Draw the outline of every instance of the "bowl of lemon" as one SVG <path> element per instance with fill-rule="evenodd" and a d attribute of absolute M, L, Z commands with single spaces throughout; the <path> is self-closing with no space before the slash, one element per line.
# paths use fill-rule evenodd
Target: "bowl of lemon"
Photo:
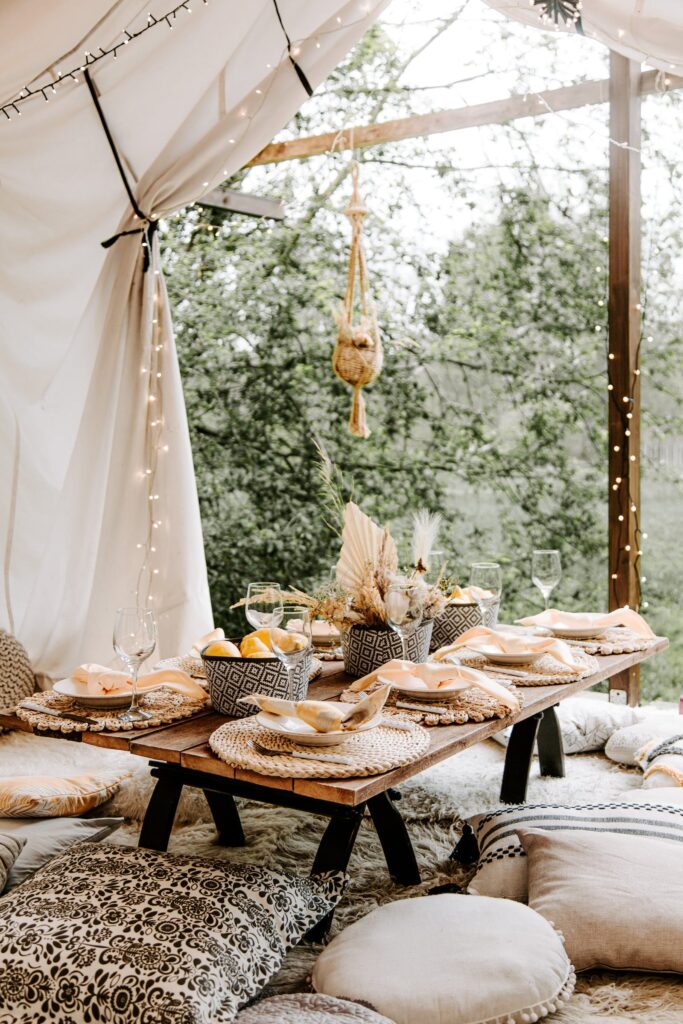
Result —
<path fill-rule="evenodd" d="M 214 640 L 201 650 L 201 655 L 206 673 L 211 704 L 219 713 L 237 717 L 244 717 L 254 713 L 249 706 L 239 702 L 240 698 L 254 692 L 297 701 L 306 699 L 312 663 L 312 654 L 310 648 L 292 672 L 291 686 L 294 692 L 290 692 L 286 668 L 272 651 L 270 629 L 259 629 L 245 636 L 239 644 L 227 639 Z M 296 636 L 282 631 L 283 635 L 278 641 L 297 643 Z"/>

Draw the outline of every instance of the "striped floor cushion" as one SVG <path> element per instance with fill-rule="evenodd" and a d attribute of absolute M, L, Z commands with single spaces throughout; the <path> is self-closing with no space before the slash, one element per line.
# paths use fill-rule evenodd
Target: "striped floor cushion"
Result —
<path fill-rule="evenodd" d="M 491 813 L 470 818 L 467 823 L 471 828 L 479 848 L 477 871 L 470 883 L 468 892 L 476 895 L 507 898 L 526 902 L 528 894 L 527 864 L 526 857 L 516 833 L 517 828 L 534 828 L 552 831 L 607 833 L 680 841 L 683 855 L 683 807 L 657 803 L 654 793 L 651 802 L 604 802 L 569 806 L 546 804 L 507 806 Z"/>

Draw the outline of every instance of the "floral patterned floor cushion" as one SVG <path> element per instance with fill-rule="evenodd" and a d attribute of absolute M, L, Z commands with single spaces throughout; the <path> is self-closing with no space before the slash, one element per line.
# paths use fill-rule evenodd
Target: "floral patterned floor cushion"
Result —
<path fill-rule="evenodd" d="M 97 1021 L 120 1024 L 228 1024 L 278 969 L 287 950 L 337 903 L 346 878 L 340 873 L 304 878 L 253 866 L 240 866 L 113 845 L 84 843 L 73 846 L 33 877 L 0 900 L 0 1024 L 84 1024 Z"/>

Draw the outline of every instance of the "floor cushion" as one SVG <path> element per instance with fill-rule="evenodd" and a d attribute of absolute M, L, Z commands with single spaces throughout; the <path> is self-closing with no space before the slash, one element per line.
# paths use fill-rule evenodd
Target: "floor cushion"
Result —
<path fill-rule="evenodd" d="M 588 697 L 581 698 L 569 698 L 561 702 L 556 709 L 565 754 L 574 754 L 602 750 L 609 739 L 615 731 L 638 722 L 643 712 L 638 709 Z M 508 728 L 493 738 L 506 747 L 512 727 Z"/>
<path fill-rule="evenodd" d="M 445 894 L 401 900 L 380 907 L 336 936 L 316 961 L 312 977 L 314 990 L 338 997 L 365 1002 L 397 1024 L 485 1024 L 501 1021 L 524 1024 L 550 1014 L 573 992 L 574 972 L 557 932 L 540 914 L 512 901 Z"/>
<path fill-rule="evenodd" d="M 683 807 L 677 807 L 658 802 L 655 796 L 648 802 L 633 801 L 629 800 L 590 803 L 573 806 L 552 804 L 508 805 L 493 812 L 467 819 L 480 850 L 476 873 L 469 883 L 468 892 L 480 896 L 503 897 L 524 902 L 527 898 L 527 858 L 517 835 L 518 828 L 537 828 L 555 831 L 607 832 L 678 839 L 683 839 Z"/>
<path fill-rule="evenodd" d="M 632 725 L 621 728 L 615 731 L 606 743 L 605 753 L 608 758 L 619 764 L 635 766 L 637 762 L 636 755 L 647 743 L 657 738 L 662 739 L 679 733 L 683 730 L 681 717 L 673 711 L 646 710 L 645 717 L 640 721 Z"/>
<path fill-rule="evenodd" d="M 387 1018 L 360 1004 L 325 995 L 313 993 L 292 994 L 280 995 L 259 1001 L 255 1005 L 240 1012 L 236 1019 L 236 1024 L 394 1024 Z"/>
<path fill-rule="evenodd" d="M 46 864 L 69 847 L 79 842 L 97 842 L 105 839 L 123 824 L 124 818 L 89 818 L 85 819 L 69 817 L 49 819 L 0 819 L 0 832 L 14 836 L 22 843 L 23 848 L 11 868 L 6 883 L 5 892 L 25 881 Z"/>
<path fill-rule="evenodd" d="M 619 834 L 550 832 L 533 829 L 519 829 L 519 836 L 527 854 L 529 883 L 529 905 L 555 924 L 564 934 L 567 953 L 578 971 L 596 968 L 683 973 L 683 836 L 677 841 Z"/>
<path fill-rule="evenodd" d="M 25 649 L 18 639 L 0 628 L 0 708 L 14 707 L 20 700 L 32 694 L 36 688 L 36 683 L 30 660 Z"/>
<path fill-rule="evenodd" d="M 654 801 L 658 804 L 662 804 L 679 806 L 683 805 L 683 787 L 678 786 L 665 786 L 667 787 L 658 788 L 655 794 L 644 788 L 629 792 L 628 797 L 629 802 L 636 803 L 651 803 Z"/>
<path fill-rule="evenodd" d="M 27 840 L 0 832 L 0 893 L 4 889 L 10 869 L 15 862 Z"/>
<path fill-rule="evenodd" d="M 657 789 L 674 785 L 683 787 L 683 733 L 680 732 L 663 740 L 654 738 L 636 753 L 636 761 L 643 771 L 643 788 L 648 789 Z M 678 729 L 683 728 L 683 721 Z"/>
<path fill-rule="evenodd" d="M 86 813 L 108 800 L 117 792 L 120 785 L 130 774 L 117 769 L 86 773 L 66 778 L 34 775 L 0 779 L 0 817 L 33 818 L 79 815 Z"/>
<path fill-rule="evenodd" d="M 0 899 L 0 1003 L 12 1020 L 64 1024 L 151 1022 L 176 1021 L 186 1024 L 228 1024 L 247 1001 L 257 994 L 281 963 L 287 950 L 336 905 L 346 879 L 341 873 L 305 878 L 253 866 L 241 866 L 104 843 L 80 843 L 69 848 L 32 878 Z"/>

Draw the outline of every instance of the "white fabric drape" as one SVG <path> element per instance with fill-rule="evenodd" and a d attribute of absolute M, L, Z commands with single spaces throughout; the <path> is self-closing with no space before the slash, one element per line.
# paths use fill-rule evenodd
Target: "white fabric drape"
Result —
<path fill-rule="evenodd" d="M 683 74 L 683 0 L 582 0 L 581 16 L 584 33 L 603 42 L 610 48 L 632 59 L 678 75 Z M 490 6 L 516 20 L 545 29 L 550 27 L 541 20 L 541 7 L 529 5 L 529 0 L 485 0 Z M 559 30 L 574 31 L 563 27 L 561 21 Z M 558 31 L 553 24 L 551 30 Z"/>
<path fill-rule="evenodd" d="M 149 556 L 149 587 L 159 626 L 158 657 L 182 652 L 212 624 L 193 466 L 170 315 L 155 239 L 149 273 L 143 273 L 141 235 L 123 236 L 107 251 L 99 244 L 119 230 L 138 228 L 85 81 L 61 85 L 50 103 L 38 98 L 26 103 L 21 117 L 0 125 L 0 337 L 3 345 L 0 393 L 0 557 L 3 567 L 0 624 L 19 635 L 40 672 L 65 675 L 80 661 L 108 661 L 115 607 L 134 602 L 143 558 Z M 193 13 L 179 12 L 172 31 L 163 23 L 91 68 L 93 81 L 141 210 L 156 219 L 200 197 L 249 160 L 288 120 L 307 97 L 287 56 L 285 39 L 272 0 L 195 0 Z M 137 0 L 8 0 L 0 6 L 0 37 L 16 41 L 0 70 L 0 104 L 12 99 L 26 83 L 51 80 L 57 71 L 73 67 L 87 50 L 95 53 L 145 24 L 148 11 L 160 18 L 173 3 L 140 4 Z M 342 58 L 387 1 L 279 0 L 280 13 L 309 81 L 315 86 Z M 164 424 L 150 433 L 148 406 L 151 371 L 157 392 L 154 416 Z M 150 441 L 157 466 L 150 495 Z M 150 496 L 158 526 L 150 526 Z"/>

